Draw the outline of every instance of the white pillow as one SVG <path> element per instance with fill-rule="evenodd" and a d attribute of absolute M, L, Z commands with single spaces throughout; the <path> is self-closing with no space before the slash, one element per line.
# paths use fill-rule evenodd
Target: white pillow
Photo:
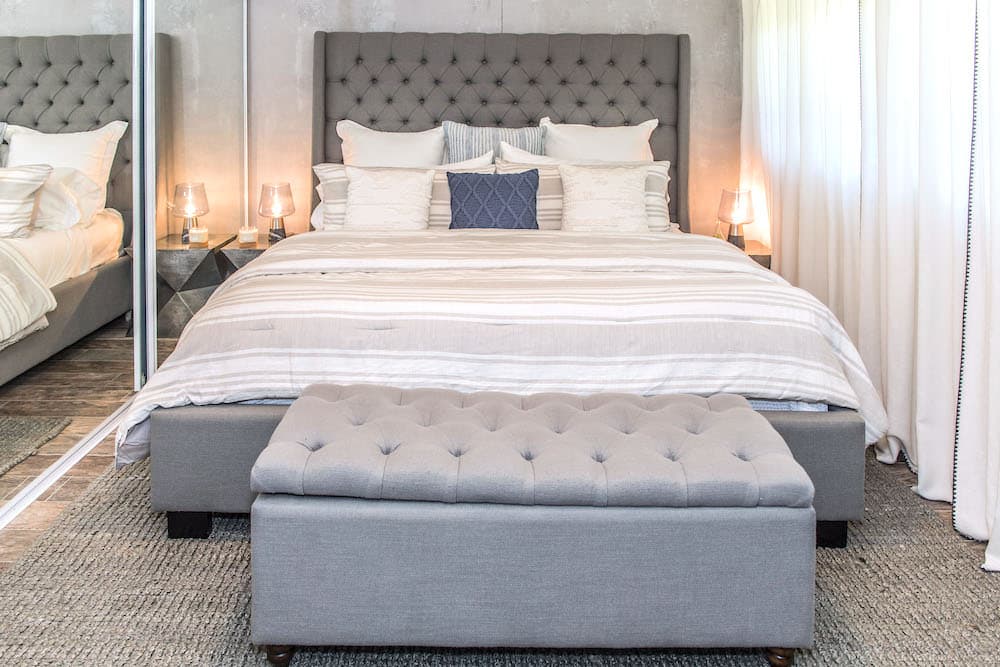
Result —
<path fill-rule="evenodd" d="M 102 189 L 103 193 L 98 208 L 103 208 L 106 201 L 106 191 L 117 147 L 128 126 L 125 121 L 114 121 L 97 130 L 86 132 L 50 134 L 19 126 L 8 126 L 7 133 L 10 145 L 7 162 L 8 167 L 36 164 L 47 164 L 55 168 L 73 168 L 82 172 Z"/>
<path fill-rule="evenodd" d="M 101 203 L 105 196 L 105 190 L 101 188 L 82 172 L 76 169 L 58 168 L 52 171 L 42 188 L 38 191 L 32 225 L 36 228 L 59 230 L 68 229 L 78 224 L 89 225 L 97 211 L 101 209 Z"/>
<path fill-rule="evenodd" d="M 438 127 L 422 132 L 383 132 L 370 129 L 350 120 L 342 120 L 337 123 L 336 130 L 342 141 L 343 164 L 350 166 L 421 168 L 440 165 L 443 160 L 445 143 L 443 127 Z"/>
<path fill-rule="evenodd" d="M 343 228 L 346 212 L 348 185 L 347 166 L 337 163 L 325 163 L 312 167 L 320 182 L 316 189 L 320 195 L 321 203 L 311 216 L 311 224 L 315 229 L 334 230 Z M 433 182 L 428 226 L 448 228 L 451 222 L 450 190 L 447 179 L 447 172 L 479 173 L 494 174 L 495 170 L 493 163 L 493 151 L 466 161 L 437 166 L 433 168 L 435 174 Z M 359 169 L 377 169 L 375 168 L 355 167 Z"/>
<path fill-rule="evenodd" d="M 590 160 L 613 162 L 653 162 L 653 155 L 649 142 L 652 132 L 658 127 L 658 119 L 652 119 L 634 126 L 604 127 L 553 123 L 546 117 L 541 119 L 540 124 L 545 130 L 545 154 L 550 157 L 573 161 Z"/>
<path fill-rule="evenodd" d="M 393 168 L 386 169 L 345 167 L 349 179 L 344 230 L 426 230 L 428 223 L 434 170 L 416 170 Z"/>
<path fill-rule="evenodd" d="M 20 167 L 0 168 L 0 238 L 24 237 L 30 233 L 32 216 L 35 206 L 36 194 L 42 187 L 53 169 L 46 165 L 29 165 Z"/>
<path fill-rule="evenodd" d="M 559 170 L 563 187 L 562 229 L 566 231 L 609 232 L 648 232 L 645 196 L 647 169 L 624 166 L 607 167 L 560 165 Z"/>
<path fill-rule="evenodd" d="M 499 159 L 508 162 L 522 164 L 549 165 L 556 165 L 565 161 L 556 158 L 539 155 L 523 149 L 514 146 L 501 140 L 500 145 L 500 154 Z"/>

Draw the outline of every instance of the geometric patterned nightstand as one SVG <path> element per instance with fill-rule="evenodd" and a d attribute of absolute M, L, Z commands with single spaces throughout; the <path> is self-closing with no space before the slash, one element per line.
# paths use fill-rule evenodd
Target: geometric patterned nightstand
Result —
<path fill-rule="evenodd" d="M 771 265 L 771 249 L 759 241 L 749 239 L 746 243 L 746 247 L 745 251 L 748 256 L 766 268 L 770 269 Z"/>
<path fill-rule="evenodd" d="M 156 257 L 157 287 L 157 329 L 159 337 L 176 338 L 193 316 L 205 303 L 215 290 L 235 269 L 221 250 L 236 237 L 231 234 L 209 235 L 207 247 L 194 247 L 180 242 L 180 235 L 172 235 L 157 241 Z"/>

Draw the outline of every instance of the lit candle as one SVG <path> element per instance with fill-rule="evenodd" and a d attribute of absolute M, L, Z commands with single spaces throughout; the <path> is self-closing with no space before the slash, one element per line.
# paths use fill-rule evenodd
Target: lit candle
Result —
<path fill-rule="evenodd" d="M 208 229 L 203 227 L 194 227 L 189 230 L 189 238 L 191 244 L 207 244 L 208 238 Z"/>
<path fill-rule="evenodd" d="M 241 244 L 256 244 L 259 230 L 255 227 L 241 227 L 238 232 L 238 242 Z"/>

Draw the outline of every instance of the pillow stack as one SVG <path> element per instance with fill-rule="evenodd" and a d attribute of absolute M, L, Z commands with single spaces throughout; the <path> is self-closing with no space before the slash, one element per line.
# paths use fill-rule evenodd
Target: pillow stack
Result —
<path fill-rule="evenodd" d="M 632 232 L 671 230 L 668 208 L 669 161 L 654 162 L 649 140 L 659 121 L 652 119 L 634 126 L 610 127 L 558 124 L 544 117 L 536 128 L 476 127 L 446 120 L 441 127 L 414 133 L 380 132 L 344 119 L 337 124 L 345 163 L 315 165 L 321 204 L 314 212 L 312 222 L 315 229 L 403 229 L 454 228 L 560 229 L 584 232 Z"/>

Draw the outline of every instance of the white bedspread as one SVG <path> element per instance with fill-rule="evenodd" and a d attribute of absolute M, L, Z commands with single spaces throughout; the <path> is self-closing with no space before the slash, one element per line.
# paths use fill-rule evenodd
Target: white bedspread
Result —
<path fill-rule="evenodd" d="M 112 209 L 104 209 L 96 213 L 88 225 L 77 225 L 65 230 L 36 229 L 29 236 L 2 240 L 28 260 L 46 285 L 51 288 L 64 281 L 84 274 L 93 269 L 119 257 L 123 234 L 123 221 L 120 213 Z"/>
<path fill-rule="evenodd" d="M 137 396 L 117 435 L 119 464 L 137 461 L 148 454 L 147 419 L 153 408 L 294 398 L 312 382 L 375 383 L 407 387 L 439 387 L 467 391 L 492 390 L 526 393 L 555 391 L 575 393 L 622 392 L 645 394 L 730 392 L 764 399 L 829 403 L 858 410 L 867 423 L 867 441 L 876 441 L 886 431 L 886 415 L 857 352 L 840 324 L 824 305 L 720 240 L 686 234 L 604 235 L 494 230 L 444 230 L 416 232 L 315 232 L 290 238 L 260 256 L 226 282 L 187 326 L 175 350 Z"/>
<path fill-rule="evenodd" d="M 45 314 L 54 309 L 57 304 L 54 296 L 30 263 L 8 243 L 8 239 L 0 239 L 0 349 L 3 349 L 32 333 L 49 326 Z"/>

